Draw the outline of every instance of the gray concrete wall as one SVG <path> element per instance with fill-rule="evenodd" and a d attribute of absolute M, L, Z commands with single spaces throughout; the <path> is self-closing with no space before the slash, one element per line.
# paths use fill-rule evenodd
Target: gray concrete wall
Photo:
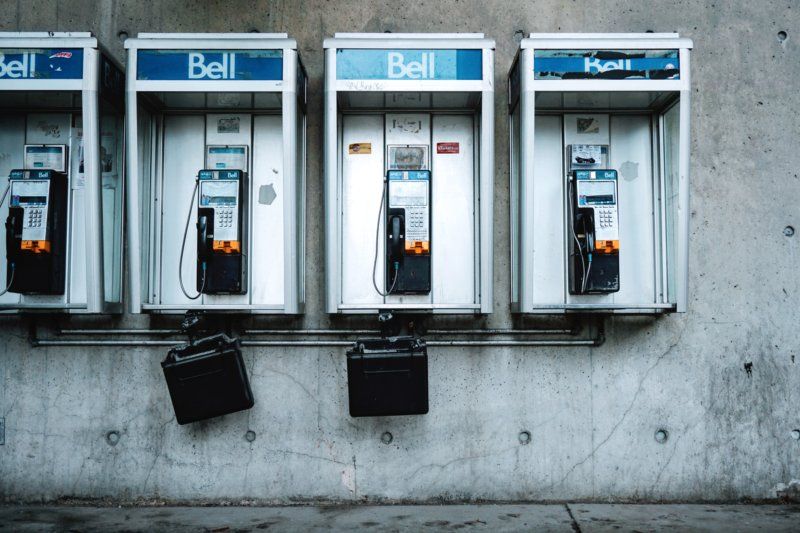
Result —
<path fill-rule="evenodd" d="M 248 349 L 246 353 L 257 403 L 253 410 L 182 428 L 176 424 L 159 365 L 165 349 L 29 348 L 25 322 L 5 319 L 0 323 L 0 415 L 6 419 L 5 444 L 0 447 L 0 497 L 8 499 L 98 498 L 324 500 L 522 500 L 569 499 L 722 500 L 775 495 L 775 486 L 800 477 L 800 443 L 791 433 L 800 427 L 800 347 L 797 336 L 800 236 L 784 236 L 785 226 L 800 227 L 798 142 L 800 7 L 795 1 L 568 1 L 415 0 L 165 2 L 5 1 L 0 12 L 0 30 L 92 30 L 122 60 L 121 32 L 285 31 L 297 39 L 310 76 L 307 315 L 291 326 L 328 327 L 330 319 L 323 313 L 321 139 L 323 39 L 337 31 L 481 31 L 497 40 L 496 79 L 495 313 L 460 325 L 506 327 L 513 323 L 509 308 L 509 241 L 506 74 L 522 31 L 607 32 L 675 31 L 694 39 L 690 313 L 653 319 L 610 318 L 607 343 L 600 348 L 431 349 L 430 374 L 431 413 L 424 417 L 353 419 L 348 416 L 344 351 L 340 349 Z M 148 326 L 147 317 L 103 323 Z M 670 432 L 663 445 L 653 438 L 659 427 Z M 531 431 L 531 444 L 519 444 L 519 432 Z M 111 446 L 105 436 L 118 431 L 119 441 Z M 393 434 L 391 445 L 380 442 L 385 430 Z M 248 429 L 257 435 L 252 443 L 244 438 Z"/>

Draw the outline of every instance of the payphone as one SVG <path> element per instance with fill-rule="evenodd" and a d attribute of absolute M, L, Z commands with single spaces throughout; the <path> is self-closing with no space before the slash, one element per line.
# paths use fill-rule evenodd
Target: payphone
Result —
<path fill-rule="evenodd" d="M 191 209 L 187 217 L 179 265 L 179 277 L 182 290 L 187 297 L 194 300 L 205 294 L 243 294 L 247 293 L 246 276 L 246 256 L 243 245 L 244 241 L 242 229 L 244 225 L 243 208 L 245 204 L 245 189 L 246 173 L 239 169 L 204 169 L 199 172 L 192 199 L 197 198 L 196 243 L 197 241 L 196 295 L 189 295 L 183 283 L 182 272 L 183 259 L 191 215 Z"/>
<path fill-rule="evenodd" d="M 0 218 L 5 224 L 6 235 L 0 244 L 0 314 L 21 313 L 114 314 L 122 312 L 123 213 L 124 75 L 122 69 L 89 32 L 41 32 L 0 32 L 0 180 L 7 193 L 0 201 Z"/>
<path fill-rule="evenodd" d="M 387 235 L 386 252 L 386 294 L 421 294 L 431 292 L 431 238 L 430 234 L 431 216 L 430 210 L 431 200 L 430 184 L 432 173 L 428 170 L 388 170 L 387 175 L 387 186 L 386 199 L 387 205 L 385 226 Z"/>
<path fill-rule="evenodd" d="M 128 77 L 129 115 L 140 119 L 127 121 L 127 178 L 130 308 L 133 313 L 187 313 L 299 314 L 304 312 L 304 283 L 306 91 L 307 76 L 298 56 L 296 41 L 285 34 L 261 33 L 144 33 L 125 41 L 130 68 Z"/>
<path fill-rule="evenodd" d="M 686 311 L 688 299 L 688 265 L 690 205 L 690 58 L 693 42 L 673 33 L 565 34 L 544 33 L 523 39 L 509 75 L 510 210 L 511 214 L 511 311 L 537 314 L 572 313 L 654 314 Z"/>
<path fill-rule="evenodd" d="M 619 292 L 619 253 L 620 249 L 617 201 L 617 170 L 572 170 L 569 177 L 570 204 L 570 228 L 572 239 L 572 259 L 569 263 L 570 273 L 570 294 L 586 294 Z"/>
<path fill-rule="evenodd" d="M 325 40 L 325 182 L 326 310 L 330 313 L 354 314 L 388 311 L 433 314 L 480 314 L 492 312 L 492 236 L 494 176 L 494 41 L 479 34 L 400 34 L 344 33 Z"/>
<path fill-rule="evenodd" d="M 59 295 L 64 293 L 65 284 L 67 192 L 67 174 L 50 169 L 18 169 L 12 171 L 9 177 L 9 207 L 6 228 L 7 287 L 4 293 L 8 291 L 23 294 L 44 294 Z"/>

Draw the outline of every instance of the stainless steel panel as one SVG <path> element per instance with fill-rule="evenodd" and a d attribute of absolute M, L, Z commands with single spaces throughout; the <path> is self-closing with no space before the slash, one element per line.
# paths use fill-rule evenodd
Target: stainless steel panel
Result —
<path fill-rule="evenodd" d="M 72 131 L 73 114 L 61 113 L 32 113 L 27 116 L 25 144 L 67 144 L 70 163 L 68 198 L 67 253 L 65 275 L 65 295 L 21 295 L 20 304 L 31 305 L 60 303 L 64 305 L 68 302 L 82 303 L 86 301 L 85 233 L 84 212 L 84 189 L 82 183 L 73 172 L 79 161 L 78 139 L 76 133 Z"/>
<path fill-rule="evenodd" d="M 394 145 L 431 145 L 431 115 L 426 113 L 386 113 L 385 118 L 385 146 Z M 385 297 L 384 302 L 392 304 L 420 304 L 424 306 L 431 303 L 433 299 L 432 293 L 420 295 L 391 295 Z M 434 193 L 431 213 L 434 229 L 434 239 L 436 239 L 437 218 L 436 210 L 437 202 L 435 192 L 437 188 L 436 183 L 437 177 L 433 172 L 431 178 Z M 436 286 L 435 272 L 433 270 L 432 288 Z M 382 267 L 383 261 L 380 255 L 378 262 L 378 268 Z M 433 249 L 437 244 L 436 240 L 432 244 L 432 253 L 435 257 Z M 388 162 L 381 171 L 385 174 Z M 429 148 L 428 153 L 430 158 L 431 151 Z"/>
<path fill-rule="evenodd" d="M 5 191 L 9 181 L 8 178 L 11 170 L 18 168 L 23 168 L 23 147 L 25 143 L 25 114 L 3 114 L 0 123 L 0 191 Z M 0 245 L 0 288 L 5 288 L 7 284 L 7 273 L 6 248 L 4 240 Z M 15 304 L 20 301 L 20 294 L 8 292 L 0 297 L 0 305 Z M 0 207 L 0 220 L 5 221 L 8 215 L 8 207 L 10 198 L 8 194 Z"/>
<path fill-rule="evenodd" d="M 206 114 L 205 129 L 205 141 L 202 147 L 204 154 L 206 145 L 248 145 L 248 154 L 252 154 L 251 146 L 252 138 L 252 118 L 251 114 L 232 113 L 228 114 Z M 239 295 L 204 295 L 201 299 L 201 303 L 209 305 L 231 305 L 235 304 L 246 305 L 251 302 L 251 294 L 250 285 L 248 282 L 248 293 Z M 244 169 L 248 174 L 248 179 L 245 185 L 245 197 L 242 205 L 246 205 L 252 197 L 251 191 L 252 181 L 250 177 L 252 171 L 248 168 Z M 249 242 L 251 238 L 248 228 L 249 224 L 248 214 L 247 210 L 243 217 L 243 245 Z M 247 276 L 251 277 L 251 265 L 248 258 Z M 249 247 L 245 247 L 244 253 L 250 255 Z M 190 236 L 194 234 L 190 227 Z"/>
<path fill-rule="evenodd" d="M 656 266 L 655 261 L 656 247 L 653 206 L 654 186 L 652 156 L 651 116 L 627 116 L 611 115 L 610 166 L 618 170 L 620 254 L 620 291 L 613 296 L 616 304 L 642 304 L 656 301 Z"/>
<path fill-rule="evenodd" d="M 655 301 L 655 255 L 653 196 L 652 153 L 650 119 L 649 115 L 599 115 L 601 124 L 600 131 L 604 130 L 603 125 L 608 124 L 607 134 L 599 133 L 591 136 L 589 143 L 609 144 L 609 167 L 618 170 L 620 245 L 620 288 L 619 292 L 602 295 L 567 295 L 567 303 L 604 303 L 620 305 L 644 304 Z M 565 115 L 565 144 L 577 143 L 583 140 L 583 136 L 576 134 L 571 117 L 585 115 Z"/>
<path fill-rule="evenodd" d="M 525 274 L 530 276 L 527 286 L 532 287 L 533 301 L 535 305 L 564 303 L 567 283 L 565 230 L 565 173 L 563 167 L 562 116 L 537 116 L 535 120 L 534 141 L 534 157 L 533 202 L 531 206 L 521 205 L 521 209 L 533 209 L 532 231 L 532 242 L 522 243 L 524 247 L 532 246 L 532 254 L 529 259 L 533 269 Z"/>
<path fill-rule="evenodd" d="M 517 105 L 509 119 L 509 145 L 510 183 L 509 190 L 510 198 L 509 202 L 510 222 L 511 257 L 511 306 L 517 307 L 520 302 L 520 255 L 521 249 L 520 242 L 520 166 L 521 146 L 520 139 L 521 129 L 520 118 L 521 105 Z"/>
<path fill-rule="evenodd" d="M 475 149 L 473 119 L 472 115 L 434 115 L 432 122 L 432 212 L 433 232 L 432 251 L 433 269 L 432 276 L 433 304 L 472 304 L 476 302 L 476 241 L 475 234 L 476 208 L 474 154 Z M 437 143 L 459 143 L 458 153 L 437 153 Z"/>
<path fill-rule="evenodd" d="M 384 301 L 373 286 L 373 267 L 376 251 L 376 230 L 383 236 L 384 216 L 379 217 L 384 188 L 384 115 L 343 115 L 342 120 L 341 250 L 341 303 L 347 305 L 357 304 L 366 306 L 380 304 Z M 383 239 L 379 237 L 377 241 L 377 266 L 375 274 L 375 282 L 381 290 L 385 292 L 383 262 L 384 252 Z M 371 143 L 371 153 L 350 153 L 349 145 Z"/>
<path fill-rule="evenodd" d="M 203 168 L 205 157 L 205 115 L 170 116 L 163 118 L 163 172 L 156 202 L 158 207 L 154 215 L 161 218 L 160 231 L 156 244 L 160 249 L 160 260 L 157 273 L 158 295 L 158 304 L 187 304 L 192 303 L 181 291 L 178 272 L 182 241 L 187 215 L 191 218 L 184 254 L 182 269 L 184 286 L 190 295 L 196 295 L 196 263 L 197 255 L 194 225 L 196 218 L 196 199 L 192 197 L 198 171 Z"/>
<path fill-rule="evenodd" d="M 251 303 L 261 305 L 284 305 L 284 241 L 286 237 L 284 227 L 284 204 L 286 200 L 284 192 L 284 182 L 282 124 L 281 115 L 264 115 L 254 117 L 253 134 L 253 150 L 252 173 L 250 178 L 251 196 L 250 205 L 252 222 L 251 227 L 249 268 L 252 294 Z M 274 200 L 269 204 L 265 202 L 270 198 L 269 189 L 275 192 Z"/>

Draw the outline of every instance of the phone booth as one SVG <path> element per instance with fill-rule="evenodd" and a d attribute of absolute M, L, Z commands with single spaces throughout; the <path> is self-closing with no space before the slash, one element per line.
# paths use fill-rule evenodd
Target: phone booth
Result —
<path fill-rule="evenodd" d="M 689 228 L 690 66 L 691 41 L 674 34 L 534 34 L 523 40 L 509 76 L 510 152 L 511 165 L 512 311 L 522 313 L 610 312 L 651 314 L 686 311 Z"/>
<path fill-rule="evenodd" d="M 384 310 L 482 314 L 492 312 L 492 250 L 494 138 L 494 41 L 479 34 L 339 34 L 325 40 L 325 143 L 324 154 L 327 308 L 328 313 L 367 313 Z"/>
<path fill-rule="evenodd" d="M 98 44 L 97 39 L 87 32 L 0 33 L 0 189 L 0 217 L 5 223 L 5 238 L 0 245 L 0 312 L 122 313 L 122 267 L 124 80 L 121 68 Z"/>
<path fill-rule="evenodd" d="M 134 313 L 181 313 L 192 310 L 254 313 L 295 314 L 304 312 L 304 229 L 306 74 L 298 58 L 296 41 L 283 34 L 141 34 L 124 42 L 128 52 L 127 102 L 128 228 L 130 287 L 130 310 Z"/>

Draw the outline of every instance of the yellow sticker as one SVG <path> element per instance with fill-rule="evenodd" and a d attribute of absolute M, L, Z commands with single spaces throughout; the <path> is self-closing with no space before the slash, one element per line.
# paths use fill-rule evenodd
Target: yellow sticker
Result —
<path fill-rule="evenodd" d="M 349 154 L 353 155 L 356 154 L 371 154 L 371 143 L 354 143 L 349 145 Z"/>

